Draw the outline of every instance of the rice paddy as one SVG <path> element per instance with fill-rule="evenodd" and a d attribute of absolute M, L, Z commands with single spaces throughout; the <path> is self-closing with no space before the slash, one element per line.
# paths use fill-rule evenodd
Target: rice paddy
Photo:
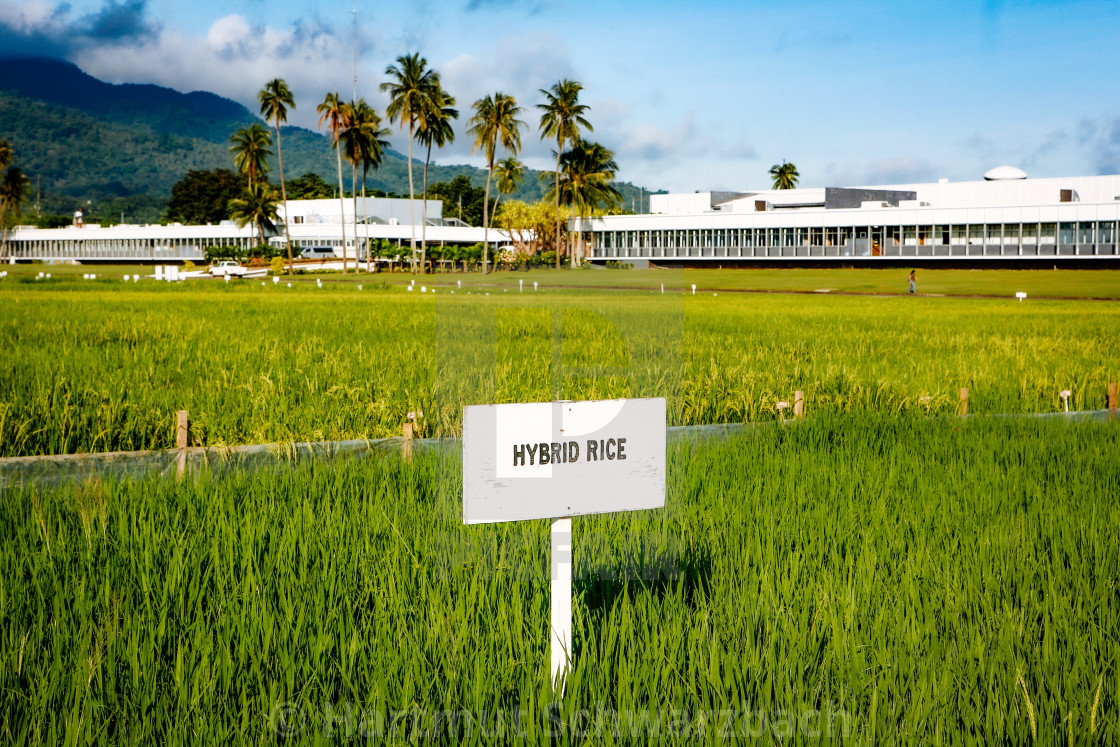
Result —
<path fill-rule="evenodd" d="M 175 410 L 190 410 L 192 444 L 277 443 L 396 435 L 413 411 L 420 436 L 459 435 L 463 404 L 665 395 L 671 424 L 756 423 L 732 438 L 670 442 L 666 509 L 574 519 L 574 665 L 561 698 L 552 692 L 548 671 L 548 521 L 463 527 L 461 465 L 455 447 L 405 460 L 387 453 L 260 470 L 0 489 L 0 740 L 17 744 L 270 743 L 607 744 L 694 743 L 1113 744 L 1120 741 L 1120 478 L 1117 423 L 971 415 L 1054 412 L 1068 388 L 1073 409 L 1103 408 L 1106 385 L 1120 374 L 1117 308 L 1102 302 L 705 294 L 548 290 L 532 295 L 475 286 L 423 293 L 390 287 L 130 286 L 67 281 L 0 288 L 0 456 L 171 447 Z M 777 405 L 803 390 L 809 418 L 791 422 Z M 969 418 L 958 418 L 959 388 L 969 388 Z"/>
<path fill-rule="evenodd" d="M 92 483 L 47 491 L 13 490 L 2 494 L 3 615 L 0 627 L 0 734 L 11 743 L 270 742 L 284 736 L 334 743 L 362 735 L 374 742 L 622 744 L 715 742 L 752 736 L 766 741 L 892 743 L 1113 743 L 1117 740 L 1120 544 L 1120 481 L 1114 463 L 1120 432 L 1106 424 L 860 415 L 763 428 L 731 440 L 671 445 L 666 510 L 575 519 L 575 664 L 563 699 L 552 698 L 548 680 L 548 522 L 461 527 L 458 454 L 418 456 L 411 465 L 392 456 L 176 482 Z"/>
<path fill-rule="evenodd" d="M 1115 344 L 1120 308 L 1102 302 L 754 295 L 621 294 L 608 291 L 493 292 L 466 288 L 423 294 L 385 286 L 263 287 L 255 284 L 121 287 L 112 281 L 54 287 L 17 284 L 0 290 L 0 457 L 174 447 L 174 412 L 189 411 L 191 446 L 397 437 L 409 412 L 419 413 L 418 436 L 457 436 L 465 404 L 665 395 L 672 425 L 765 421 L 780 418 L 778 406 L 803 390 L 808 412 L 958 412 L 960 388 L 968 388 L 970 413 L 1052 412 L 1065 406 L 1058 393 L 1069 389 L 1071 409 L 1103 408 L 1107 384 L 1120 376 L 1120 353 Z"/>

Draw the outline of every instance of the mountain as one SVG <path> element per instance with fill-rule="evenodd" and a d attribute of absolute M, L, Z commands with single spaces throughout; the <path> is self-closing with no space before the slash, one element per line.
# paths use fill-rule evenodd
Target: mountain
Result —
<path fill-rule="evenodd" d="M 113 216 L 126 211 L 132 220 L 153 220 L 161 213 L 172 186 L 190 170 L 232 168 L 228 137 L 241 128 L 262 120 L 243 105 L 208 92 L 183 93 L 151 84 L 109 84 L 90 76 L 71 63 L 53 58 L 0 58 L 0 137 L 11 141 L 17 164 L 31 177 L 33 194 L 42 191 L 44 212 L 68 213 L 80 205 L 89 213 Z M 285 174 L 289 179 L 310 172 L 316 173 L 330 184 L 337 184 L 336 160 L 326 136 L 300 127 L 283 127 Z M 368 188 L 399 194 L 408 194 L 407 157 L 390 149 L 378 170 L 368 172 Z M 431 164 L 428 183 L 446 182 L 464 173 L 477 186 L 485 185 L 486 170 L 467 165 Z M 528 170 L 515 198 L 536 201 L 547 191 L 537 171 Z M 628 206 L 639 190 L 627 184 L 618 185 Z M 344 163 L 347 190 L 350 186 L 350 172 Z"/>
<path fill-rule="evenodd" d="M 207 92 L 181 93 L 164 87 L 147 84 L 109 84 L 90 76 L 71 63 L 55 59 L 33 58 L 9 58 L 0 60 L 0 90 L 17 97 L 78 111 L 96 119 L 118 124 L 147 126 L 155 133 L 199 139 L 215 143 L 222 142 L 235 130 L 257 120 L 243 105 Z"/>

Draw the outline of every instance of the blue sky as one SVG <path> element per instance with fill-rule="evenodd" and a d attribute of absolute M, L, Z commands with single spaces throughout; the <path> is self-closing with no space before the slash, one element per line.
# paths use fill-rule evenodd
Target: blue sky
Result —
<path fill-rule="evenodd" d="M 386 101 L 377 89 L 387 65 L 406 52 L 420 51 L 437 70 L 467 116 L 470 102 L 496 90 L 512 94 L 529 110 L 522 160 L 535 168 L 551 168 L 550 150 L 536 135 L 538 92 L 564 76 L 583 82 L 595 138 L 616 152 L 622 178 L 647 187 L 678 191 L 764 188 L 770 165 L 788 159 L 799 167 L 802 187 L 977 178 L 987 169 L 1007 162 L 1037 177 L 1120 172 L 1120 2 L 1014 2 L 959 0 L 924 2 L 732 2 L 484 0 L 390 2 L 358 0 L 358 94 L 383 110 Z M 315 108 L 329 89 L 349 98 L 353 89 L 353 2 L 275 0 L 0 0 L 0 52 L 49 54 L 71 60 L 91 74 L 113 82 L 151 82 L 183 90 L 209 90 L 254 107 L 256 90 L 271 77 L 284 77 L 297 95 L 290 122 L 315 128 Z M 483 163 L 460 128 L 456 143 L 435 158 L 442 163 Z M 403 152 L 406 140 L 397 133 L 392 143 Z"/>

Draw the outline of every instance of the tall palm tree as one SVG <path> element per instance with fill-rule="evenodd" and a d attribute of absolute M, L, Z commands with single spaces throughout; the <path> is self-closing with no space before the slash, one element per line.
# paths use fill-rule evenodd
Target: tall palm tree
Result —
<path fill-rule="evenodd" d="M 358 165 L 362 167 L 362 197 L 364 206 L 367 174 L 370 167 L 377 168 L 381 165 L 384 149 L 390 147 L 385 138 L 389 136 L 389 130 L 382 128 L 380 115 L 363 98 L 347 106 L 346 113 L 347 117 L 346 126 L 341 134 L 344 156 L 352 166 L 352 189 L 355 205 L 354 213 L 355 217 L 354 240 L 357 247 L 357 223 L 358 219 L 356 173 Z M 366 228 L 368 244 L 368 222 Z"/>
<path fill-rule="evenodd" d="M 498 210 L 498 204 L 502 195 L 512 194 L 523 180 L 524 176 L 524 168 L 522 163 L 513 157 L 509 157 L 498 162 L 494 168 L 496 184 L 499 194 L 495 202 L 494 209 L 495 215 Z"/>
<path fill-rule="evenodd" d="M 796 166 L 783 160 L 782 164 L 776 164 L 771 167 L 769 173 L 772 179 L 773 189 L 778 190 L 786 190 L 795 188 L 799 179 L 799 174 Z"/>
<path fill-rule="evenodd" d="M 263 179 L 269 169 L 267 159 L 272 153 L 268 147 L 271 143 L 271 138 L 269 133 L 262 125 L 255 123 L 250 126 L 237 131 L 230 139 L 231 144 L 228 150 L 233 154 L 235 166 L 240 173 L 246 176 L 250 187 L 255 183 Z"/>
<path fill-rule="evenodd" d="M 276 231 L 274 222 L 278 217 L 276 195 L 274 189 L 265 182 L 257 182 L 247 187 L 241 198 L 236 198 L 230 201 L 231 218 L 236 221 L 240 228 L 251 222 L 259 238 L 260 243 L 264 244 L 266 231 Z"/>
<path fill-rule="evenodd" d="M 439 74 L 428 66 L 425 58 L 416 53 L 397 57 L 396 65 L 390 65 L 385 71 L 391 80 L 380 85 L 380 90 L 390 93 L 391 101 L 386 111 L 389 121 L 398 123 L 403 130 L 406 124 L 409 132 L 408 151 L 408 165 L 410 196 L 410 207 L 412 271 L 416 273 L 416 256 L 412 144 L 419 122 L 424 113 L 437 105 L 435 99 L 440 88 Z"/>
<path fill-rule="evenodd" d="M 433 98 L 433 106 L 425 108 L 418 121 L 417 141 L 426 146 L 426 155 L 423 175 L 422 204 L 421 267 L 426 267 L 426 228 L 428 171 L 432 146 L 441 148 L 453 141 L 455 135 L 450 121 L 458 118 L 458 111 L 454 107 L 456 103 L 455 99 L 442 89 L 437 89 Z"/>
<path fill-rule="evenodd" d="M 589 107 L 578 102 L 579 94 L 583 87 L 579 82 L 563 79 L 555 83 L 549 90 L 539 89 L 546 98 L 546 103 L 536 105 L 543 112 L 540 121 L 541 139 L 552 138 L 557 142 L 557 152 L 555 192 L 558 201 L 560 196 L 560 159 L 566 142 L 577 142 L 581 137 L 580 128 L 593 133 L 593 128 L 584 116 Z M 560 267 L 559 201 L 556 205 L 557 224 L 556 229 L 556 268 Z"/>
<path fill-rule="evenodd" d="M 618 168 L 613 152 L 599 144 L 580 140 L 573 143 L 571 148 L 561 156 L 561 178 L 558 191 L 561 204 L 571 206 L 580 220 L 579 234 L 583 232 L 587 220 L 604 210 L 620 207 L 621 195 L 612 183 Z M 573 266 L 578 263 L 573 246 Z"/>
<path fill-rule="evenodd" d="M 346 274 L 346 249 L 344 205 L 344 193 L 341 157 L 340 139 L 342 132 L 345 128 L 347 116 L 347 104 L 340 99 L 337 92 L 329 92 L 323 102 L 316 108 L 320 116 L 318 124 L 320 128 L 327 124 L 332 146 L 336 152 L 339 189 L 341 234 L 343 265 L 343 274 Z"/>
<path fill-rule="evenodd" d="M 490 185 L 499 143 L 512 156 L 516 156 L 521 144 L 520 138 L 521 130 L 527 125 L 517 117 L 524 111 L 517 105 L 515 97 L 497 92 L 490 96 L 486 96 L 475 101 L 472 105 L 474 115 L 468 123 L 468 132 L 476 137 L 472 146 L 472 153 L 481 147 L 486 155 L 488 173 L 484 201 L 484 235 L 482 263 L 484 275 L 487 271 L 488 253 L 489 204 Z"/>
<path fill-rule="evenodd" d="M 7 168 L 12 163 L 13 155 L 13 151 L 10 143 L 5 139 L 0 139 L 0 170 Z"/>
<path fill-rule="evenodd" d="M 288 273 L 292 274 L 294 270 L 292 264 L 293 260 L 288 215 L 288 209 L 282 156 L 280 124 L 286 122 L 288 110 L 296 107 L 290 90 L 283 79 L 276 78 L 266 84 L 258 94 L 261 115 L 267 120 L 273 120 L 277 141 L 277 153 L 282 197 L 284 209 L 284 223 L 288 262 Z"/>

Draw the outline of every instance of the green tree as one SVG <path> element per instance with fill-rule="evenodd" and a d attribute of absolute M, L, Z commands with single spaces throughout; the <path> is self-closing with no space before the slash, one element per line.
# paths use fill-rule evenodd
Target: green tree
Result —
<path fill-rule="evenodd" d="M 275 127 L 277 147 L 278 168 L 280 179 L 281 193 L 284 209 L 284 223 L 288 260 L 288 273 L 292 274 L 294 270 L 292 266 L 292 253 L 290 231 L 288 224 L 288 215 L 287 194 L 283 167 L 280 124 L 287 121 L 287 111 L 296 107 L 290 90 L 283 79 L 276 78 L 268 82 L 258 94 L 261 115 L 267 120 L 272 120 Z"/>
<path fill-rule="evenodd" d="M 431 185 L 429 191 L 431 197 L 443 200 L 443 214 L 445 218 L 452 217 L 458 218 L 468 225 L 475 226 L 482 226 L 485 199 L 486 195 L 484 189 L 473 185 L 468 176 L 460 174 L 449 182 L 438 182 Z M 493 213 L 494 204 L 490 204 L 490 208 Z"/>
<path fill-rule="evenodd" d="M 344 191 L 342 169 L 342 153 L 340 145 L 340 140 L 342 132 L 345 128 L 348 115 L 346 103 L 341 100 L 336 92 L 329 92 L 317 109 L 320 116 L 318 124 L 321 129 L 326 123 L 330 137 L 332 146 L 336 152 L 337 167 L 339 187 L 340 217 L 343 265 L 343 274 L 346 274 L 346 250 L 344 204 Z"/>
<path fill-rule="evenodd" d="M 0 197 L 0 257 L 5 256 L 5 251 L 8 227 L 7 216 L 6 202 Z M 13 159 L 13 151 L 9 142 L 5 139 L 0 139 L 0 172 L 4 172 L 11 164 Z"/>
<path fill-rule="evenodd" d="M 408 162 L 411 236 L 412 272 L 416 273 L 416 255 L 414 203 L 414 189 L 412 145 L 421 117 L 430 110 L 436 108 L 440 82 L 439 73 L 428 67 L 426 59 L 416 53 L 398 57 L 395 65 L 390 65 L 385 71 L 391 80 L 380 85 L 381 90 L 389 93 L 391 100 L 386 112 L 390 122 L 397 122 L 403 130 L 407 122 L 409 135 L 408 146 Z"/>
<path fill-rule="evenodd" d="M 494 205 L 496 211 L 502 195 L 512 194 L 524 178 L 524 168 L 522 163 L 513 157 L 507 157 L 496 164 L 494 168 L 496 184 L 499 194 Z"/>
<path fill-rule="evenodd" d="M 381 127 L 381 117 L 363 98 L 348 105 L 346 127 L 341 133 L 344 155 L 352 167 L 352 190 L 355 205 L 354 209 L 355 221 L 354 233 L 355 247 L 358 243 L 357 228 L 358 216 L 356 174 L 358 165 L 362 167 L 362 197 L 364 206 L 367 176 L 369 168 L 377 168 L 381 165 L 384 149 L 390 146 L 385 139 L 390 134 L 388 130 Z M 368 243 L 368 223 L 367 225 L 367 245 Z"/>
<path fill-rule="evenodd" d="M 480 148 L 484 151 L 487 163 L 487 180 L 485 192 L 483 216 L 484 234 L 482 257 L 482 269 L 484 275 L 487 271 L 488 253 L 489 201 L 490 185 L 499 144 L 512 156 L 516 156 L 521 144 L 520 138 L 522 129 L 527 125 L 517 117 L 524 111 L 517 104 L 515 98 L 497 91 L 491 96 L 486 96 L 475 101 L 472 105 L 475 114 L 468 123 L 468 132 L 475 137 L 471 153 Z"/>
<path fill-rule="evenodd" d="M 423 186 L 421 252 L 421 268 L 425 268 L 427 251 L 426 236 L 428 185 L 428 170 L 433 144 L 440 149 L 453 141 L 455 134 L 450 122 L 458 117 L 458 111 L 454 107 L 456 103 L 455 99 L 439 87 L 433 94 L 433 105 L 424 110 L 418 120 L 417 140 L 426 147 L 426 154 L 423 175 Z"/>
<path fill-rule="evenodd" d="M 275 190 L 268 184 L 264 182 L 257 182 L 248 186 L 241 196 L 231 201 L 230 206 L 231 217 L 240 228 L 252 223 L 259 243 L 264 243 L 266 232 L 275 232 L 275 221 L 278 217 L 277 202 Z"/>
<path fill-rule="evenodd" d="M 556 244 L 553 232 L 571 216 L 571 209 L 561 206 L 559 216 L 552 200 L 544 200 L 534 203 L 528 203 L 518 200 L 509 200 L 495 214 L 495 225 L 507 231 L 518 252 L 525 255 L 532 255 Z"/>
<path fill-rule="evenodd" d="M 239 172 L 245 175 L 250 187 L 255 183 L 262 180 L 269 169 L 267 159 L 272 153 L 268 147 L 272 142 L 268 131 L 261 125 L 255 123 L 238 131 L 230 138 L 231 144 L 229 151 L 234 155 L 234 162 Z"/>
<path fill-rule="evenodd" d="M 11 164 L 12 159 L 9 151 L 7 158 L 9 164 L 3 173 L 3 177 L 0 181 L 0 257 L 7 257 L 8 232 L 19 223 L 23 203 L 26 198 L 30 185 L 30 181 L 20 168 Z"/>
<path fill-rule="evenodd" d="M 591 133 L 593 129 L 584 116 L 589 107 L 579 103 L 579 94 L 583 87 L 579 82 L 563 79 L 556 83 L 548 90 L 541 89 L 540 93 L 545 94 L 546 102 L 537 106 L 542 112 L 540 124 L 541 139 L 550 138 L 557 142 L 557 155 L 554 193 L 557 201 L 560 197 L 560 184 L 561 157 L 566 143 L 574 143 L 581 139 L 580 127 Z M 558 226 L 556 232 L 556 268 L 560 267 L 560 247 L 559 243 L 560 231 Z M 559 201 L 556 206 L 559 217 Z"/>
<path fill-rule="evenodd" d="M 569 206 L 580 220 L 579 234 L 584 232 L 588 218 L 608 210 L 618 209 L 622 196 L 612 183 L 618 168 L 612 151 L 597 143 L 580 140 L 573 143 L 571 148 L 561 156 L 561 179 L 559 183 L 559 200 L 561 204 Z M 573 266 L 577 265 L 579 260 L 574 249 L 572 255 Z"/>
<path fill-rule="evenodd" d="M 769 171 L 772 181 L 773 189 L 778 190 L 795 189 L 799 179 L 799 174 L 796 166 L 783 160 L 781 164 L 774 164 Z"/>
<path fill-rule="evenodd" d="M 227 169 L 218 169 L 210 171 L 191 170 L 173 186 L 166 210 L 166 220 L 196 225 L 216 224 L 229 218 L 229 202 L 240 196 L 247 185 L 243 177 Z"/>
<path fill-rule="evenodd" d="M 293 199 L 301 200 L 314 199 L 326 199 L 334 196 L 334 188 L 329 185 L 317 173 L 308 172 L 288 183 L 291 188 L 289 192 Z"/>

